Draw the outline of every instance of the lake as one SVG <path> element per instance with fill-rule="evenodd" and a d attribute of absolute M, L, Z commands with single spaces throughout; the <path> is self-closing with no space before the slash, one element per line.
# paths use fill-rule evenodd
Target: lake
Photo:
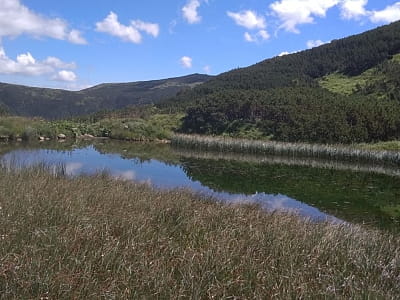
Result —
<path fill-rule="evenodd" d="M 0 158 L 2 162 L 26 166 L 42 163 L 51 164 L 64 164 L 67 175 L 74 176 L 105 171 L 111 175 L 122 180 L 133 180 L 164 189 L 179 188 L 189 188 L 196 192 L 208 195 L 227 203 L 256 203 L 266 210 L 295 213 L 316 221 L 344 222 L 355 223 L 394 231 L 398 231 L 400 224 L 400 170 L 384 168 L 379 166 L 360 166 L 336 162 L 312 161 L 273 157 L 262 157 L 228 154 L 194 152 L 177 149 L 165 144 L 142 144 L 104 140 L 102 141 L 81 141 L 60 143 L 10 144 L 0 144 Z"/>

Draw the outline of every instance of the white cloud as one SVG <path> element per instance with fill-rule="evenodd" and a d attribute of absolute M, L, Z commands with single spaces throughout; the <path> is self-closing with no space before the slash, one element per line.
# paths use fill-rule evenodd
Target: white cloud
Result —
<path fill-rule="evenodd" d="M 182 13 L 184 18 L 189 24 L 193 24 L 198 23 L 201 21 L 201 16 L 198 15 L 198 11 L 197 11 L 200 6 L 201 5 L 199 0 L 188 0 L 188 1 L 184 7 L 182 9 Z"/>
<path fill-rule="evenodd" d="M 34 58 L 30 52 L 18 55 L 15 61 L 7 56 L 3 48 L 0 45 L 0 74 L 15 74 L 33 76 L 56 73 L 58 69 L 65 67 L 66 68 L 74 68 L 76 67 L 75 63 L 66 63 L 55 57 L 49 57 L 42 61 L 38 61 Z"/>
<path fill-rule="evenodd" d="M 63 70 L 61 70 L 54 76 L 51 78 L 54 80 L 60 81 L 73 82 L 77 80 L 77 77 L 75 73 L 71 71 Z"/>
<path fill-rule="evenodd" d="M 96 22 L 96 29 L 97 31 L 110 34 L 110 35 L 118 37 L 124 41 L 130 42 L 138 44 L 142 42 L 142 36 L 141 32 L 144 32 L 156 38 L 159 34 L 159 25 L 154 23 L 148 23 L 138 20 L 131 21 L 129 26 L 123 25 L 118 20 L 118 16 L 114 12 L 110 12 L 106 18 L 100 22 Z"/>
<path fill-rule="evenodd" d="M 245 31 L 244 36 L 245 41 L 250 42 L 256 42 L 256 38 L 248 32 L 246 32 Z"/>
<path fill-rule="evenodd" d="M 66 63 L 62 61 L 58 58 L 54 57 L 48 57 L 44 60 L 44 64 L 45 64 L 54 68 L 59 69 L 74 69 L 76 68 L 76 64 L 74 63 Z"/>
<path fill-rule="evenodd" d="M 118 20 L 118 16 L 114 13 L 110 12 L 108 16 L 102 21 L 96 23 L 96 30 L 100 32 L 108 33 L 109 34 L 120 38 L 125 41 L 135 43 L 141 43 L 142 37 L 140 33 L 137 29 L 132 26 L 126 26 L 121 24 Z"/>
<path fill-rule="evenodd" d="M 117 179 L 122 180 L 130 181 L 135 180 L 136 176 L 136 173 L 133 171 L 130 170 L 126 171 L 117 171 L 114 175 L 113 173 L 113 177 Z"/>
<path fill-rule="evenodd" d="M 335 6 L 339 3 L 339 0 L 281 0 L 275 2 L 270 5 L 270 7 L 274 15 L 280 19 L 282 23 L 280 27 L 290 32 L 299 33 L 297 26 L 303 24 L 314 23 L 314 16 L 321 17 L 325 17 L 327 10 Z"/>
<path fill-rule="evenodd" d="M 32 11 L 27 7 L 21 4 L 20 0 L 0 0 L 0 37 L 8 36 L 15 37 L 23 34 L 27 34 L 36 37 L 48 37 L 61 40 L 67 40 L 73 43 L 80 44 L 86 44 L 86 41 L 78 30 L 70 30 L 68 25 L 64 20 L 57 18 L 48 18 L 40 15 Z"/>
<path fill-rule="evenodd" d="M 78 162 L 69 162 L 71 163 L 66 163 L 65 167 L 65 171 L 67 175 L 77 175 L 82 168 L 83 166 L 83 164 Z"/>
<path fill-rule="evenodd" d="M 280 57 L 291 54 L 291 53 L 287 51 L 284 51 L 279 54 L 277 55 Z"/>
<path fill-rule="evenodd" d="M 372 11 L 371 13 L 370 20 L 375 23 L 390 23 L 396 21 L 400 19 L 400 2 L 396 2 L 395 4 L 388 6 L 384 9 L 379 11 Z"/>
<path fill-rule="evenodd" d="M 367 6 L 368 0 L 342 0 L 341 5 L 340 3 L 341 14 L 342 18 L 347 19 L 347 20 L 354 19 L 358 20 L 359 18 L 367 15 L 368 13 L 365 8 L 366 4 Z"/>
<path fill-rule="evenodd" d="M 262 16 L 258 16 L 256 12 L 249 10 L 245 10 L 247 11 L 243 11 L 236 13 L 228 11 L 227 15 L 234 20 L 237 25 L 244 27 L 248 29 L 265 29 L 266 27 L 266 22 L 264 17 Z"/>
<path fill-rule="evenodd" d="M 187 56 L 183 56 L 180 60 L 180 64 L 181 64 L 183 68 L 192 68 L 192 58 Z"/>
<path fill-rule="evenodd" d="M 86 40 L 81 36 L 81 32 L 77 30 L 71 30 L 69 34 L 68 35 L 68 39 L 71 43 L 80 44 L 87 44 Z"/>
<path fill-rule="evenodd" d="M 306 44 L 308 49 L 315 48 L 313 47 L 318 47 L 327 43 L 329 42 L 324 42 L 320 40 L 308 40 Z"/>
<path fill-rule="evenodd" d="M 250 42 L 258 42 L 268 40 L 270 37 L 269 33 L 265 30 L 261 30 L 254 34 L 250 34 L 249 32 L 245 32 L 244 35 L 244 37 L 245 41 Z"/>
<path fill-rule="evenodd" d="M 153 37 L 157 37 L 159 34 L 159 25 L 155 23 L 147 23 L 140 20 L 136 20 L 131 22 L 132 26 L 138 30 L 146 33 L 153 36 Z"/>
<path fill-rule="evenodd" d="M 258 32 L 258 36 L 263 40 L 268 40 L 270 37 L 269 33 L 265 30 L 261 30 Z"/>
<path fill-rule="evenodd" d="M 203 67 L 203 71 L 207 74 L 210 74 L 211 72 L 211 66 L 207 65 Z"/>

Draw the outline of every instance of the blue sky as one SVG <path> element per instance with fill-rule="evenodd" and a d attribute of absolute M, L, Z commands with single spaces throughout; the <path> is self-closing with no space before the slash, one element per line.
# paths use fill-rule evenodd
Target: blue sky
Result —
<path fill-rule="evenodd" d="M 104 82 L 125 82 L 166 78 L 195 73 L 217 74 L 239 67 L 248 66 L 264 59 L 313 47 L 332 40 L 363 32 L 400 19 L 400 1 L 374 0 L 274 0 L 149 0 L 143 1 L 123 0 L 73 0 L 65 1 L 43 0 L 0 0 L 0 82 L 77 90 Z"/>

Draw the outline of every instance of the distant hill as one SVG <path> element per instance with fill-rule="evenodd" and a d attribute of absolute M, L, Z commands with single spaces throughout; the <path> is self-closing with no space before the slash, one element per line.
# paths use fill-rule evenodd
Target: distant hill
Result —
<path fill-rule="evenodd" d="M 12 114 L 27 116 L 38 116 L 51 119 L 67 117 L 91 113 L 103 110 L 107 110 L 120 109 L 131 105 L 155 103 L 167 98 L 175 96 L 178 92 L 186 89 L 190 89 L 209 80 L 211 76 L 199 74 L 193 74 L 188 76 L 158 80 L 127 83 L 115 83 L 101 84 L 94 87 L 76 92 L 56 89 L 38 88 L 2 83 L 0 83 L 0 111 L 7 111 Z"/>

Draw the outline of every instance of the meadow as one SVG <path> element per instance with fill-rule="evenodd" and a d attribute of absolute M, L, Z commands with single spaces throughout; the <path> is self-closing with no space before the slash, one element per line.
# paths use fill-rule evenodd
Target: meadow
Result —
<path fill-rule="evenodd" d="M 275 298 L 375 298 L 396 299 L 400 292 L 400 240 L 398 235 L 347 224 L 314 223 L 296 216 L 264 212 L 256 206 L 224 205 L 205 196 L 198 195 L 186 190 L 157 190 L 147 185 L 113 179 L 105 173 L 92 176 L 66 177 L 63 166 L 52 170 L 43 165 L 21 170 L 2 166 L 0 172 L 0 299 L 108 298 L 113 299 L 130 298 L 181 299 L 198 298 L 254 298 L 258 299 Z"/>

